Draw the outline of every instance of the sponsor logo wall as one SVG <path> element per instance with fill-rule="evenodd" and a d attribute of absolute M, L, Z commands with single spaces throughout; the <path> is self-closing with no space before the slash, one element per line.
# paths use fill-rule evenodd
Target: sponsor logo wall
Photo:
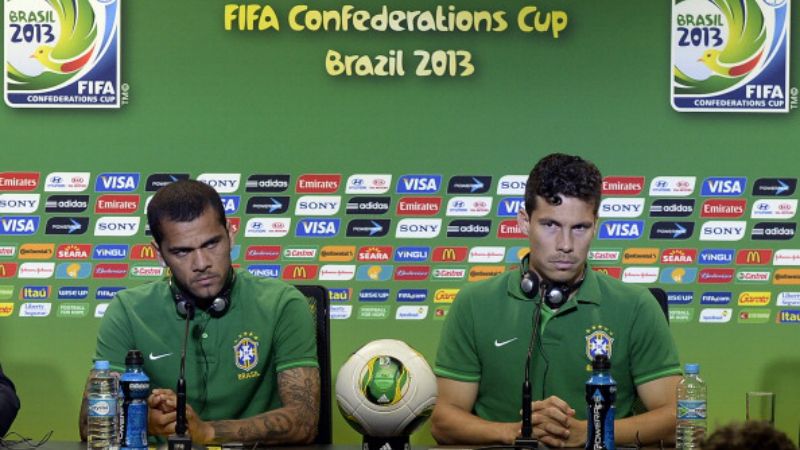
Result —
<path fill-rule="evenodd" d="M 218 190 L 232 226 L 241 228 L 232 254 L 233 264 L 258 277 L 279 278 L 292 283 L 320 283 L 331 290 L 332 320 L 441 320 L 464 283 L 477 282 L 517 268 L 528 247 L 513 217 L 524 204 L 525 174 L 476 174 L 202 173 L 22 172 L 0 172 L 0 273 L 3 319 L 54 317 L 58 319 L 101 317 L 108 304 L 120 290 L 165 276 L 149 243 L 145 206 L 155 190 L 173 181 L 193 176 Z M 590 268 L 628 283 L 662 287 L 667 293 L 673 323 L 782 325 L 800 323 L 800 250 L 795 250 L 797 178 L 724 176 L 697 177 L 666 174 L 649 178 L 637 175 L 605 176 L 595 242 L 589 255 Z"/>

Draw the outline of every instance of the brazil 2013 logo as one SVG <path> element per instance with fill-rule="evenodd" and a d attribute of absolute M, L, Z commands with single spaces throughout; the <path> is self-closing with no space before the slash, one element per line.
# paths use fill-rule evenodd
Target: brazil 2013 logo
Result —
<path fill-rule="evenodd" d="M 758 112 L 788 112 L 790 104 L 788 78 L 789 62 L 790 0 L 673 0 L 671 49 L 672 59 L 672 81 L 671 98 L 673 108 L 679 111 Z"/>
<path fill-rule="evenodd" d="M 5 103 L 13 108 L 118 108 L 120 104 L 120 0 L 4 0 Z"/>

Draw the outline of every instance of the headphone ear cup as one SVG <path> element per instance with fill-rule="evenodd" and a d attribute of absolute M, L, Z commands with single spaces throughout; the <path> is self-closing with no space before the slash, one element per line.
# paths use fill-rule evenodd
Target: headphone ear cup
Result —
<path fill-rule="evenodd" d="M 535 298 L 538 291 L 539 285 L 539 280 L 537 276 L 528 271 L 523 276 L 520 283 L 520 287 L 523 292 L 527 297 L 531 299 Z"/>
<path fill-rule="evenodd" d="M 208 313 L 211 317 L 216 318 L 222 317 L 227 311 L 229 303 L 227 296 L 220 296 L 215 299 L 207 310 Z"/>

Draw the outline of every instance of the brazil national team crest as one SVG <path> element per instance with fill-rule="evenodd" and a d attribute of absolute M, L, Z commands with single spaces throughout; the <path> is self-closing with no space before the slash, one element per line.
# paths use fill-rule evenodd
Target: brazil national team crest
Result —
<path fill-rule="evenodd" d="M 586 339 L 586 355 L 589 360 L 593 361 L 595 356 L 600 355 L 606 355 L 610 359 L 612 355 L 613 340 L 614 342 L 613 334 L 608 328 L 600 325 L 596 325 L 586 330 L 585 341 Z"/>
<path fill-rule="evenodd" d="M 258 337 L 253 335 L 253 333 L 242 333 L 239 337 L 239 339 L 233 347 L 236 367 L 246 372 L 251 370 L 257 366 L 258 362 Z"/>
<path fill-rule="evenodd" d="M 671 97 L 674 110 L 683 111 L 760 112 L 788 112 L 790 104 L 790 96 L 788 80 L 790 20 L 790 0 L 673 0 L 672 17 L 672 88 Z"/>
<path fill-rule="evenodd" d="M 120 53 L 119 49 L 120 19 L 120 0 L 4 0 L 5 102 L 13 108 L 118 108 L 120 104 Z"/>

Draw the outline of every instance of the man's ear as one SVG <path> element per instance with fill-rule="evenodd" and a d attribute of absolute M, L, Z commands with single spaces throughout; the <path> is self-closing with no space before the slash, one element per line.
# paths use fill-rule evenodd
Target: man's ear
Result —
<path fill-rule="evenodd" d="M 158 260 L 162 267 L 166 267 L 166 263 L 162 255 L 159 245 L 153 240 L 150 244 L 155 250 Z"/>
<path fill-rule="evenodd" d="M 233 228 L 228 220 L 226 218 L 226 231 L 228 235 L 230 248 L 233 248 L 235 240 L 235 234 L 233 230 Z"/>
<path fill-rule="evenodd" d="M 521 231 L 525 236 L 529 236 L 530 219 L 526 211 L 522 208 L 518 211 L 517 218 L 517 223 Z"/>

